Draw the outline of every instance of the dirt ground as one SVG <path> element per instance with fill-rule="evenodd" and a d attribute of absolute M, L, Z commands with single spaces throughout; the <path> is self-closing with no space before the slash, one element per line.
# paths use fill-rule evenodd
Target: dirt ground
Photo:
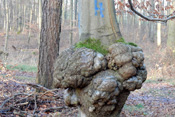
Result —
<path fill-rule="evenodd" d="M 129 24 L 120 26 L 122 34 L 126 41 L 133 42 L 142 47 L 145 54 L 145 64 L 147 67 L 148 73 L 148 77 L 142 88 L 131 93 L 121 113 L 121 117 L 140 117 L 144 116 L 149 117 L 171 117 L 175 116 L 175 63 L 175 56 L 173 52 L 166 46 L 167 32 L 167 27 L 163 25 L 162 28 L 162 46 L 157 48 L 155 35 L 154 42 L 150 41 L 149 34 L 149 30 L 145 23 L 141 30 L 137 26 L 133 26 Z M 23 65 L 37 66 L 38 58 L 38 41 L 38 33 L 36 32 L 32 34 L 32 38 L 30 44 L 27 43 L 27 33 L 18 34 L 11 32 L 9 37 L 8 50 L 9 55 L 6 64 L 14 66 Z M 27 91 L 27 86 L 21 86 L 21 82 L 35 83 L 36 71 L 31 72 L 27 71 L 17 70 L 5 70 L 5 72 L 0 70 L 0 105 L 9 96 L 22 92 Z M 43 116 L 54 116 L 58 115 L 61 117 L 77 117 L 78 112 L 77 108 L 69 108 L 64 104 L 63 99 L 63 92 L 60 88 L 57 92 L 60 98 L 56 100 L 56 102 L 48 104 L 40 104 L 41 107 L 37 107 L 41 110 L 45 108 L 43 105 L 47 107 L 58 106 L 62 107 L 58 112 L 54 113 L 53 112 L 41 114 Z M 60 52 L 64 50 L 70 46 L 69 41 L 69 35 L 70 31 L 69 27 L 63 26 L 62 29 L 61 39 L 60 46 Z M 1 30 L 0 35 L 0 50 L 3 50 L 5 34 Z M 74 27 L 74 42 L 78 42 L 78 29 Z M 25 110 L 32 114 L 33 110 Z M 33 91 L 35 89 L 31 88 L 29 91 Z M 4 116 L 0 110 L 0 115 Z"/>

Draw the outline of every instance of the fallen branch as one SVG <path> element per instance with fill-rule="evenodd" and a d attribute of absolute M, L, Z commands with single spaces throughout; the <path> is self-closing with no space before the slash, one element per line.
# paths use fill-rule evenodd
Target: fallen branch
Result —
<path fill-rule="evenodd" d="M 29 83 L 25 83 L 25 84 L 34 88 L 40 91 L 46 91 L 51 90 L 38 84 Z"/>
<path fill-rule="evenodd" d="M 47 109 L 40 111 L 43 113 L 44 113 L 47 112 L 45 113 L 51 112 L 60 111 L 60 109 L 65 109 L 65 107 L 50 107 L 52 108 L 47 108 Z"/>
<path fill-rule="evenodd" d="M 20 93 L 15 95 L 14 96 L 7 99 L 1 104 L 0 108 L 3 108 L 4 105 L 12 99 L 14 99 L 16 96 L 21 95 L 30 95 L 25 93 L 24 93 Z"/>
<path fill-rule="evenodd" d="M 33 114 L 34 117 L 37 107 L 37 95 L 35 93 L 34 98 L 34 102 L 35 104 Z"/>
<path fill-rule="evenodd" d="M 65 108 L 67 107 L 52 107 L 53 105 L 58 106 L 59 106 L 60 103 L 56 103 L 59 101 L 56 99 L 64 98 L 57 92 L 61 89 L 49 89 L 38 84 L 28 83 L 24 83 L 16 81 L 13 81 L 16 86 L 16 84 L 15 83 L 25 89 L 23 90 L 28 92 L 27 88 L 31 88 L 30 89 L 29 93 L 19 93 L 14 95 L 10 97 L 6 97 L 1 103 L 0 108 L 0 114 L 4 115 L 11 114 L 21 116 L 28 116 L 26 115 L 33 116 L 37 116 L 40 112 L 41 116 L 43 113 L 50 113 L 58 111 L 60 112 L 60 110 Z M 13 80 L 7 80 L 9 81 L 4 81 L 6 82 L 10 82 Z M 35 90 L 31 90 L 32 88 L 37 89 Z M 36 92 L 36 90 L 40 91 L 41 92 Z M 8 89 L 7 90 L 8 92 Z M 46 107 L 43 107 L 44 106 Z M 45 108 L 47 109 L 44 109 Z"/>

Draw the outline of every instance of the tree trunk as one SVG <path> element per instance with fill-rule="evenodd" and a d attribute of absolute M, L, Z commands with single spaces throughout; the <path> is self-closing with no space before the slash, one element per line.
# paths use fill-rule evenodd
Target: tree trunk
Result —
<path fill-rule="evenodd" d="M 71 5 L 70 12 L 70 42 L 69 42 L 72 47 L 73 43 L 73 0 L 71 0 L 70 7 Z"/>
<path fill-rule="evenodd" d="M 77 26 L 77 5 L 78 1 L 76 0 L 74 2 L 74 9 L 75 7 L 74 12 L 74 17 L 75 23 L 74 21 L 74 26 Z"/>
<path fill-rule="evenodd" d="M 80 43 L 76 44 L 77 48 L 72 47 L 62 52 L 55 62 L 54 69 L 54 78 L 53 87 L 58 88 L 65 88 L 64 100 L 67 106 L 79 106 L 79 113 L 81 117 L 119 117 L 121 111 L 131 91 L 141 88 L 142 84 L 146 79 L 147 74 L 146 69 L 143 64 L 144 57 L 141 48 L 130 45 L 120 43 L 116 43 L 116 40 L 121 38 L 121 34 L 116 20 L 113 0 L 79 0 L 79 28 L 80 38 L 82 41 L 90 38 L 94 38 L 98 40 L 90 39 L 84 43 Z M 91 47 L 95 45 L 93 44 L 98 44 L 94 47 L 108 47 L 108 54 L 106 55 L 99 51 L 94 51 Z M 87 45 L 91 48 L 80 48 L 79 49 L 77 45 Z M 103 44 L 103 46 L 100 45 Z"/>
<path fill-rule="evenodd" d="M 4 0 L 3 2 L 4 14 L 4 30 L 6 30 L 6 1 Z"/>
<path fill-rule="evenodd" d="M 8 43 L 9 31 L 9 13 L 8 2 L 6 2 L 6 35 L 4 47 L 4 51 L 6 54 L 7 50 Z M 6 58 L 6 57 L 5 56 L 5 58 Z"/>
<path fill-rule="evenodd" d="M 23 17 L 24 15 L 23 22 L 23 32 L 26 26 L 25 22 L 26 24 L 26 5 L 24 5 L 24 10 Z"/>
<path fill-rule="evenodd" d="M 154 32 L 155 34 L 154 26 L 155 28 L 155 23 L 153 22 L 149 22 L 149 37 L 150 41 L 154 43 L 154 37 L 155 39 L 154 34 L 155 36 Z M 151 4 L 152 6 L 151 8 L 150 6 L 150 11 L 153 11 L 155 9 L 155 5 L 154 1 L 156 0 L 152 0 Z"/>
<path fill-rule="evenodd" d="M 68 4 L 68 0 L 65 0 L 65 8 L 64 19 L 67 20 L 67 16 Z"/>
<path fill-rule="evenodd" d="M 168 24 L 168 35 L 167 46 L 173 49 L 175 49 L 175 22 L 173 21 L 169 21 Z"/>
<path fill-rule="evenodd" d="M 62 4 L 62 25 L 64 25 L 65 21 L 65 16 L 64 18 L 65 14 L 65 2 L 67 1 L 64 0 Z"/>
<path fill-rule="evenodd" d="M 107 47 L 111 45 L 116 42 L 116 40 L 120 39 L 122 37 L 120 32 L 115 13 L 114 6 L 114 1 L 112 0 L 90 0 L 92 1 L 86 0 L 82 0 L 80 1 L 79 2 L 79 15 L 80 19 L 79 23 L 79 32 L 80 40 L 84 41 L 85 40 L 90 38 L 94 38 L 100 40 L 103 45 Z M 89 103 L 87 102 L 83 102 L 79 108 L 79 115 L 82 117 L 94 117 L 101 116 L 101 117 L 105 116 L 104 112 L 98 113 L 93 112 L 89 112 L 90 110 Z M 125 102 L 129 94 L 129 92 L 124 92 L 127 94 L 121 94 L 120 96 L 122 97 L 121 104 L 118 104 L 118 105 L 113 113 L 108 116 L 113 117 L 118 117 Z M 88 87 L 87 87 L 80 91 L 75 91 L 79 93 L 76 93 L 77 97 L 79 97 L 79 100 L 82 100 L 86 99 L 86 95 L 82 92 L 86 92 L 84 91 L 89 90 Z M 89 106 L 89 110 L 88 108 Z"/>
<path fill-rule="evenodd" d="M 157 23 L 157 45 L 158 47 L 161 46 L 161 23 Z"/>
<path fill-rule="evenodd" d="M 170 20 L 169 22 L 168 20 L 168 35 L 167 46 L 171 48 L 173 51 L 175 48 L 175 21 L 174 20 Z M 173 6 L 175 6 L 175 0 L 173 3 Z M 173 13 L 173 10 L 172 11 Z"/>
<path fill-rule="evenodd" d="M 89 38 L 91 38 L 100 39 L 103 45 L 109 46 L 109 45 L 113 44 L 116 40 L 121 38 L 121 34 L 119 28 L 116 18 L 114 6 L 114 1 L 112 0 L 90 0 L 92 1 L 86 0 L 80 0 L 79 3 L 80 10 L 79 13 L 80 18 L 79 31 L 80 40 L 85 40 Z"/>
<path fill-rule="evenodd" d="M 59 54 L 59 46 L 61 27 L 61 20 L 62 4 L 62 0 L 44 0 L 43 6 L 42 11 L 43 9 L 42 21 L 42 25 L 40 41 L 39 55 L 38 74 L 37 78 L 37 82 L 43 86 L 48 87 L 46 88 L 51 88 L 53 80 L 53 65 L 55 61 L 55 60 Z"/>
<path fill-rule="evenodd" d="M 12 13 L 13 5 L 11 1 L 9 4 L 9 9 L 10 7 L 9 12 L 9 31 L 11 31 L 11 26 L 12 28 L 11 24 L 12 26 L 13 16 L 13 11 Z"/>
<path fill-rule="evenodd" d="M 29 26 L 29 30 L 28 37 L 28 47 L 30 47 L 30 41 L 31 35 L 31 31 L 32 25 L 31 27 L 32 22 L 32 18 L 33 14 L 32 16 L 33 12 L 33 4 L 32 7 L 30 11 Z"/>
<path fill-rule="evenodd" d="M 18 20 L 18 32 L 19 34 L 22 30 L 22 10 L 21 12 L 22 8 L 21 0 L 19 0 L 18 9 L 19 9 Z"/>
<path fill-rule="evenodd" d="M 39 34 L 38 45 L 40 43 L 40 39 L 39 41 L 40 37 L 41 32 L 40 34 L 41 30 L 42 16 L 42 0 L 38 0 L 38 3 L 39 7 L 38 5 L 39 9 L 39 17 L 38 15 L 39 19 L 38 17 L 39 21 Z"/>

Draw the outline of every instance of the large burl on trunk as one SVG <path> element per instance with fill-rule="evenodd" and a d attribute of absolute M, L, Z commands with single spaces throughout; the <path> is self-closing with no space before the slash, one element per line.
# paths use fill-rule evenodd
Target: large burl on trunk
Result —
<path fill-rule="evenodd" d="M 93 117 L 115 117 L 119 115 L 127 98 L 130 93 L 130 91 L 134 91 L 136 89 L 140 89 L 147 76 L 147 72 L 145 67 L 143 63 L 144 59 L 144 56 L 141 48 L 128 45 L 120 43 L 116 43 L 108 47 L 109 53 L 105 56 L 91 49 L 83 48 L 75 49 L 77 48 L 71 48 L 61 53 L 57 59 L 55 64 L 54 73 L 54 87 L 59 88 L 66 88 L 64 96 L 65 103 L 69 106 L 79 106 L 80 116 Z"/>

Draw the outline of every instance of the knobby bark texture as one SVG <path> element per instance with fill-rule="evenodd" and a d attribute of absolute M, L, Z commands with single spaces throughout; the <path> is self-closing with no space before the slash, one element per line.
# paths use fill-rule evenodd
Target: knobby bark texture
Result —
<path fill-rule="evenodd" d="M 86 48 L 81 48 L 77 49 L 75 48 L 71 48 L 67 50 L 60 54 L 60 55 L 56 61 L 54 71 L 54 81 L 53 86 L 57 88 L 65 88 L 66 90 L 64 96 L 65 103 L 69 106 L 78 106 L 79 108 L 80 115 L 84 117 L 114 117 L 119 116 L 124 104 L 127 99 L 129 95 L 130 91 L 134 91 L 136 89 L 140 89 L 147 76 L 147 72 L 143 62 L 144 58 L 143 53 L 141 48 L 123 44 L 121 43 L 117 43 L 112 45 L 108 48 L 109 53 L 105 56 L 100 53 L 94 51 L 94 50 Z"/>
<path fill-rule="evenodd" d="M 114 1 L 112 0 L 80 0 L 78 6 L 79 4 L 79 15 L 78 13 L 79 19 L 79 32 L 80 40 L 84 40 L 90 38 L 100 39 L 102 43 L 103 44 L 108 46 L 115 42 L 116 40 L 121 38 L 121 34 L 119 29 L 119 25 L 117 22 L 115 14 Z"/>
<path fill-rule="evenodd" d="M 67 90 L 65 90 L 64 99 L 65 103 L 69 106 L 79 106 L 79 115 L 82 117 L 115 117 L 119 116 L 122 109 L 131 91 L 141 88 L 143 82 L 146 80 L 147 74 L 146 68 L 143 62 L 144 60 L 144 56 L 141 48 L 122 43 L 116 43 L 116 40 L 120 39 L 121 35 L 118 24 L 116 20 L 114 8 L 114 0 L 79 0 L 79 32 L 80 40 L 83 41 L 91 38 L 95 38 L 95 40 L 100 40 L 101 44 L 108 50 L 108 54 L 104 55 L 92 49 L 86 48 L 84 47 L 80 48 L 72 47 L 62 52 L 56 60 L 54 67 L 54 71 L 53 78 L 54 76 L 53 88 L 63 88 Z"/>
<path fill-rule="evenodd" d="M 48 87 L 46 88 L 51 88 L 53 80 L 53 65 L 56 58 L 59 54 L 59 46 L 61 27 L 61 20 L 62 4 L 62 0 L 44 0 L 42 9 L 43 13 L 42 20 L 42 24 L 40 40 L 39 55 L 38 74 L 37 78 L 37 82 L 43 86 Z"/>

